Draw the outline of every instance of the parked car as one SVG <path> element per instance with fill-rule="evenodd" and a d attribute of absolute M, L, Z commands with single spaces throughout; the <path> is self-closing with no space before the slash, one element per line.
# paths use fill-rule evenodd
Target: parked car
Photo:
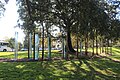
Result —
<path fill-rule="evenodd" d="M 39 51 L 43 50 L 41 49 L 43 48 L 39 48 Z"/>
<path fill-rule="evenodd" d="M 25 48 L 22 48 L 21 51 L 27 51 L 29 49 Z"/>

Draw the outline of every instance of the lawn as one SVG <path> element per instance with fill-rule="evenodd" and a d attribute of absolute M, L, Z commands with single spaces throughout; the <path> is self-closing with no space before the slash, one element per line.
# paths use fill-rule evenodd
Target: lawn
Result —
<path fill-rule="evenodd" d="M 0 52 L 0 58 L 5 58 L 14 59 L 15 57 L 15 53 L 13 52 Z M 18 59 L 24 58 L 28 58 L 28 52 L 26 51 L 19 51 L 18 54 Z M 62 57 L 62 54 L 57 50 L 52 50 L 51 54 L 52 52 L 51 56 L 52 58 L 55 57 Z M 48 51 L 45 51 L 45 58 L 49 57 L 48 56 Z M 39 52 L 39 57 L 42 57 L 42 51 Z M 33 53 L 32 54 L 33 56 Z"/>
<path fill-rule="evenodd" d="M 113 48 L 113 55 L 111 56 L 107 56 L 103 58 L 84 59 L 74 60 L 68 60 L 70 61 L 62 60 L 48 61 L 30 62 L 0 62 L 0 80 L 119 80 L 120 78 L 120 48 Z M 0 58 L 14 58 L 14 53 L 12 52 L 0 52 Z M 18 52 L 19 58 L 23 58 L 28 56 L 27 55 L 26 52 Z M 55 53 L 57 54 L 56 51 Z M 55 54 L 54 56 L 56 56 Z M 116 60 L 118 61 L 115 61 Z"/>

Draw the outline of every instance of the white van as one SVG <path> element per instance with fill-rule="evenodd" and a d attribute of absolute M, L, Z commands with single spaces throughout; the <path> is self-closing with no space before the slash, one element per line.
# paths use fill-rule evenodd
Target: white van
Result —
<path fill-rule="evenodd" d="M 0 51 L 6 52 L 7 51 L 13 51 L 9 46 L 8 48 L 9 43 L 4 41 L 0 41 Z"/>

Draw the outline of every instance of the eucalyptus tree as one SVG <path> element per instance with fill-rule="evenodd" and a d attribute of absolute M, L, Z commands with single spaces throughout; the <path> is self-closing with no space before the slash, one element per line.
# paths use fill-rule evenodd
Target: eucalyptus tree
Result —
<path fill-rule="evenodd" d="M 75 30 L 77 26 L 79 26 L 79 30 L 82 35 L 84 35 L 85 40 L 86 44 L 85 42 L 86 48 L 85 46 L 86 50 L 86 55 L 87 53 L 88 39 L 90 31 L 92 31 L 93 27 L 92 29 L 93 26 L 90 26 L 94 23 L 96 23 L 91 21 L 93 21 L 93 17 L 94 18 L 94 22 L 95 21 L 94 15 L 95 15 L 99 14 L 98 10 L 98 6 L 96 5 L 96 1 L 92 0 L 91 1 L 89 0 L 82 0 L 74 1 L 76 0 L 70 1 L 68 1 L 54 0 L 58 3 L 56 4 L 55 4 L 53 13 L 55 14 L 59 22 L 60 24 L 61 22 L 62 27 L 66 30 L 67 34 L 67 43 L 68 47 L 67 45 L 69 51 L 74 52 L 74 50 L 72 48 L 70 34 L 74 29 L 75 27 Z M 99 16 L 95 16 L 97 20 L 98 17 Z M 97 9 L 97 13 L 96 11 Z"/>
<path fill-rule="evenodd" d="M 0 0 L 0 18 L 2 16 L 4 11 L 5 11 L 4 5 Z"/>
<path fill-rule="evenodd" d="M 46 0 L 17 0 L 19 6 L 19 10 L 18 10 L 20 17 L 20 18 L 23 22 L 22 28 L 25 30 L 27 30 L 29 32 L 34 32 L 35 33 L 36 24 L 35 26 L 34 23 L 40 24 L 38 25 L 41 26 L 42 26 L 42 31 L 43 29 L 42 34 L 42 60 L 44 56 L 44 28 L 45 26 L 44 25 L 47 20 L 46 19 L 50 16 L 47 16 L 48 10 L 49 10 L 48 3 L 50 1 Z"/>
<path fill-rule="evenodd" d="M 0 1 L 0 17 L 2 17 L 3 16 L 6 9 L 5 10 L 5 5 L 10 1 L 8 0 L 4 0 Z"/>
<path fill-rule="evenodd" d="M 31 4 L 32 10 L 34 17 L 33 17 L 35 22 L 39 24 L 41 27 L 42 25 L 42 60 L 44 57 L 44 38 L 45 32 L 44 34 L 45 29 L 45 25 L 46 17 L 49 7 L 48 6 L 48 0 L 43 0 L 45 1 L 41 0 L 34 0 L 34 2 L 33 0 Z M 45 14 L 46 14 L 46 15 L 45 16 Z"/>
<path fill-rule="evenodd" d="M 107 25 L 109 26 L 104 29 L 103 27 L 104 30 L 99 30 L 102 32 L 101 35 L 101 36 L 105 38 L 102 39 L 109 41 L 108 42 L 104 41 L 106 43 L 109 43 L 110 40 L 111 42 L 115 39 L 115 35 L 116 37 L 116 39 L 120 37 L 116 35 L 119 35 L 120 34 L 119 31 L 118 27 L 119 28 L 117 25 L 119 24 L 119 20 L 117 20 L 117 18 L 119 7 L 120 1 L 116 0 L 108 0 L 105 2 L 101 4 L 103 5 L 102 8 L 104 8 L 104 12 L 108 15 L 109 19 L 107 23 L 109 23 Z M 104 44 L 106 45 L 108 44 Z"/>
<path fill-rule="evenodd" d="M 29 38 L 29 34 L 31 34 L 35 32 L 36 25 L 35 27 L 33 16 L 31 4 L 31 1 L 27 0 L 17 0 L 17 4 L 19 8 L 18 10 L 19 16 L 18 24 L 21 29 L 25 29 L 23 30 L 28 33 L 27 34 L 26 36 L 28 37 L 28 46 L 29 44 L 28 48 L 28 58 L 30 58 L 30 55 L 29 54 L 31 54 L 29 48 L 29 47 L 32 43 L 30 45 L 29 40 L 30 42 Z M 34 44 L 33 47 L 34 45 L 34 53 L 33 57 L 35 60 L 35 39 L 33 39 L 34 41 L 33 40 Z M 19 20 L 23 21 L 22 22 L 22 24 L 19 23 Z"/>
<path fill-rule="evenodd" d="M 34 24 L 34 22 L 35 22 L 43 26 L 43 31 L 45 26 L 42 25 L 45 24 L 46 24 L 48 28 L 53 25 L 58 27 L 63 28 L 66 33 L 66 43 L 67 51 L 71 53 L 72 51 L 72 53 L 77 52 L 73 49 L 72 44 L 71 37 L 71 33 L 77 33 L 75 32 L 76 30 L 80 31 L 78 33 L 79 35 L 84 37 L 86 54 L 87 55 L 88 40 L 91 39 L 93 39 L 93 46 L 94 48 L 94 43 L 95 41 L 97 45 L 98 43 L 97 44 L 98 37 L 99 35 L 104 36 L 102 35 L 107 35 L 108 32 L 107 31 L 109 28 L 108 24 L 109 20 L 108 13 L 107 9 L 105 8 L 106 6 L 101 3 L 102 0 L 99 1 L 95 0 L 25 0 L 27 1 L 25 4 L 24 0 L 19 0 L 20 2 L 19 6 L 20 6 L 18 11 L 20 15 L 20 19 L 22 19 L 24 23 L 24 29 L 29 29 L 34 30 L 35 26 L 30 26 Z M 49 31 L 47 28 L 47 32 L 49 32 Z M 94 54 L 94 50 L 93 48 L 93 52 Z M 96 42 L 95 40 L 96 37 Z M 104 0 L 103 2 L 105 2 Z"/>
<path fill-rule="evenodd" d="M 97 42 L 97 37 L 100 33 L 101 31 L 99 30 L 106 26 L 107 24 L 108 17 L 107 15 L 104 11 L 104 9 L 99 6 L 99 1 L 93 1 L 95 0 L 87 1 L 89 0 L 85 0 L 80 2 L 85 3 L 81 5 L 83 6 L 82 7 L 84 8 L 78 8 L 80 9 L 79 12 L 80 10 L 79 19 L 78 17 L 79 22 L 80 34 L 81 32 L 83 36 L 84 34 L 85 40 L 85 46 L 86 44 L 85 49 L 86 47 L 85 51 L 87 55 L 87 51 L 88 43 L 87 43 L 89 39 L 92 39 L 93 41 L 93 55 L 94 53 L 94 42 L 96 42 L 96 44 L 98 44 Z M 95 47 L 98 48 L 98 46 Z M 95 39 L 96 41 L 94 41 Z"/>

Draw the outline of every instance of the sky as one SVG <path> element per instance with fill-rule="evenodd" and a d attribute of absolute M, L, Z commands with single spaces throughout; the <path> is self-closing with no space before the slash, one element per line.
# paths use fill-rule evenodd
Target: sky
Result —
<path fill-rule="evenodd" d="M 4 40 L 8 38 L 12 38 L 10 37 L 14 38 L 15 37 L 15 33 L 17 30 L 18 34 L 18 41 L 21 42 L 24 40 L 24 34 L 22 30 L 18 28 L 15 28 L 13 27 L 17 25 L 17 21 L 19 16 L 17 12 L 16 0 L 9 0 L 8 4 L 5 6 L 6 10 L 3 17 L 0 19 L 0 40 Z"/>
<path fill-rule="evenodd" d="M 24 34 L 22 30 L 20 29 L 16 29 L 13 27 L 17 25 L 18 16 L 19 16 L 17 12 L 16 0 L 9 0 L 8 4 L 5 6 L 6 10 L 3 17 L 1 18 L 0 19 L 0 40 L 5 40 L 3 39 L 12 38 L 10 37 L 14 38 L 15 36 L 15 31 L 18 31 L 18 40 L 19 42 L 23 42 L 25 34 L 24 36 Z M 120 20 L 120 15 L 118 15 L 117 16 Z"/>

